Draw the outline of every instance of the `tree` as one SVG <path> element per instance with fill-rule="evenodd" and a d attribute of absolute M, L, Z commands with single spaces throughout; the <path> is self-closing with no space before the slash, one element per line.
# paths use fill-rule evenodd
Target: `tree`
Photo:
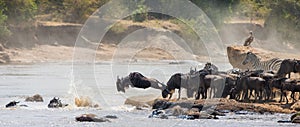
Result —
<path fill-rule="evenodd" d="M 0 9 L 1 7 L 0 14 L 0 41 L 4 41 L 3 38 L 5 38 L 10 35 L 10 31 L 8 30 L 6 20 L 7 22 L 7 15 L 6 15 L 2 12 L 6 11 L 7 8 L 6 7 L 4 2 L 2 1 L 0 1 Z"/>
<path fill-rule="evenodd" d="M 7 9 L 3 10 L 3 13 L 8 16 L 7 18 L 7 22 L 12 25 L 21 27 L 32 24 L 32 21 L 34 21 L 34 17 L 36 13 L 37 8 L 36 4 L 34 0 L 7 0 L 5 1 L 4 1 L 6 8 Z"/>

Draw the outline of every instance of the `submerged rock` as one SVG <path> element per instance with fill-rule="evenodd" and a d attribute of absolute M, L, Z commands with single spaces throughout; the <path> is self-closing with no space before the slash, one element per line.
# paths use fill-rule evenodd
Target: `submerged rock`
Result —
<path fill-rule="evenodd" d="M 75 117 L 76 121 L 83 122 L 110 122 L 110 120 L 106 118 L 98 118 L 97 115 L 93 114 L 83 114 L 77 117 Z"/>
<path fill-rule="evenodd" d="M 156 109 L 158 110 L 154 110 L 151 115 L 148 116 L 148 118 L 157 118 L 164 119 L 168 119 L 168 117 L 165 112 L 164 110 L 160 110 Z"/>
<path fill-rule="evenodd" d="M 28 102 L 43 102 L 43 99 L 41 95 L 37 94 L 31 97 L 26 97 L 25 101 Z"/>
<path fill-rule="evenodd" d="M 195 119 L 194 116 L 190 115 L 179 115 L 177 118 L 190 120 L 194 120 Z"/>

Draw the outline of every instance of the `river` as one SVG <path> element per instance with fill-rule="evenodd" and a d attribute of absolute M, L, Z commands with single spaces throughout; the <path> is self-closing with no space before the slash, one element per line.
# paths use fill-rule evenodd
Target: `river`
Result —
<path fill-rule="evenodd" d="M 189 61 L 185 61 L 179 64 L 169 64 L 170 61 L 152 62 L 143 62 L 129 63 L 117 63 L 105 62 L 81 64 L 76 64 L 72 67 L 72 63 L 46 63 L 19 65 L 1 65 L 0 68 L 0 126 L 81 126 L 103 126 L 107 127 L 124 126 L 136 127 L 147 126 L 162 126 L 167 127 L 172 126 L 176 127 L 183 126 L 199 127 L 200 126 L 221 126 L 225 127 L 242 126 L 246 127 L 261 126 L 296 126 L 296 124 L 281 124 L 276 122 L 279 120 L 289 120 L 290 114 L 260 114 L 238 115 L 231 113 L 226 114 L 226 116 L 221 116 L 217 119 L 184 120 L 180 119 L 162 119 L 148 118 L 152 111 L 151 109 L 141 110 L 134 110 L 135 108 L 124 104 L 125 98 L 140 95 L 152 95 L 158 98 L 161 94 L 159 90 L 151 89 L 139 89 L 131 88 L 127 89 L 126 94 L 116 92 L 115 82 L 117 75 L 124 76 L 133 71 L 137 71 L 147 76 L 155 78 L 166 83 L 169 77 L 176 72 L 188 72 L 191 66 L 194 67 L 197 65 L 199 70 L 205 64 Z M 99 117 L 107 115 L 116 115 L 118 119 L 103 123 L 81 122 L 76 122 L 75 117 L 85 113 L 92 113 L 98 115 Z M 100 105 L 100 109 L 96 108 L 79 108 L 73 105 L 75 96 L 89 96 L 92 100 Z M 67 103 L 71 105 L 65 108 L 53 109 L 47 108 L 47 103 L 55 96 L 59 97 L 63 103 Z M 25 97 L 34 95 L 39 93 L 44 98 L 44 102 L 25 102 Z M 20 101 L 20 104 L 24 104 L 29 107 L 4 108 L 6 104 L 12 100 Z M 223 71 L 231 68 L 231 66 L 227 64 L 220 64 Z M 80 74 L 75 73 L 80 72 Z"/>

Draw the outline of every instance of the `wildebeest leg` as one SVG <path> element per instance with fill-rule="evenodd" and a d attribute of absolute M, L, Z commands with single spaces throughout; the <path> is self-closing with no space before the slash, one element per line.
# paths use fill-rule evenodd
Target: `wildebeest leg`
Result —
<path fill-rule="evenodd" d="M 179 100 L 181 95 L 181 88 L 179 88 L 178 92 L 178 96 L 177 100 Z"/>
<path fill-rule="evenodd" d="M 258 102 L 257 101 L 258 90 L 255 90 L 254 93 L 254 102 Z M 250 95 L 250 97 L 251 97 L 251 96 Z"/>
<path fill-rule="evenodd" d="M 200 88 L 197 92 L 197 93 L 195 97 L 196 100 L 200 99 Z"/>
<path fill-rule="evenodd" d="M 281 92 L 279 103 L 281 103 L 283 100 L 283 98 L 282 98 L 284 94 L 284 91 L 282 89 Z"/>
<path fill-rule="evenodd" d="M 287 93 L 285 92 L 286 104 L 288 104 L 288 102 Z"/>
<path fill-rule="evenodd" d="M 295 96 L 295 92 L 293 91 L 292 90 L 291 97 L 293 100 L 294 103 L 296 101 Z"/>
<path fill-rule="evenodd" d="M 187 97 L 189 98 L 193 97 L 194 93 L 194 89 L 193 91 L 191 88 L 188 88 L 187 91 Z"/>
<path fill-rule="evenodd" d="M 248 100 L 248 90 L 247 88 L 243 94 L 243 100 Z"/>
<path fill-rule="evenodd" d="M 169 101 L 171 99 L 173 94 L 171 93 L 170 92 Z"/>
<path fill-rule="evenodd" d="M 283 102 L 282 101 L 282 98 L 283 94 L 282 92 L 280 98 L 279 103 Z"/>
<path fill-rule="evenodd" d="M 212 97 L 213 93 L 212 95 L 214 88 L 215 87 L 211 87 L 210 90 L 210 94 L 209 98 L 213 98 Z"/>

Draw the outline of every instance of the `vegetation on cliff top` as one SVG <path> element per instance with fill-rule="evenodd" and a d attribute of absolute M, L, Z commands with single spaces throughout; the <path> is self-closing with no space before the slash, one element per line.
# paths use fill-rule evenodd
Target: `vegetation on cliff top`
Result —
<path fill-rule="evenodd" d="M 287 41 L 297 42 L 300 29 L 300 0 L 279 0 L 275 1 L 271 0 L 189 0 L 202 9 L 208 16 L 214 24 L 218 28 L 226 21 L 230 19 L 238 19 L 251 21 L 256 20 L 261 20 L 265 21 L 265 26 L 269 31 L 276 31 L 277 35 L 278 36 Z M 0 0 L 0 41 L 3 42 L 11 35 L 10 29 L 13 27 L 24 28 L 29 28 L 34 26 L 36 20 L 80 23 L 84 23 L 87 18 L 97 9 L 109 1 L 110 0 L 12 0 L 14 1 L 6 0 Z M 131 20 L 137 22 L 141 22 L 154 19 L 163 20 L 174 20 L 173 17 L 161 14 L 146 12 L 152 8 L 146 6 L 148 2 L 152 2 L 147 0 L 138 0 L 134 1 L 122 1 L 125 2 L 130 2 L 137 5 L 137 7 L 133 14 L 125 20 Z M 172 6 L 172 2 L 176 1 L 161 0 L 160 2 L 171 2 L 167 4 Z M 117 9 L 123 9 L 122 7 L 118 7 Z M 192 23 L 194 21 L 186 21 Z M 122 6 L 122 4 L 118 5 Z"/>

